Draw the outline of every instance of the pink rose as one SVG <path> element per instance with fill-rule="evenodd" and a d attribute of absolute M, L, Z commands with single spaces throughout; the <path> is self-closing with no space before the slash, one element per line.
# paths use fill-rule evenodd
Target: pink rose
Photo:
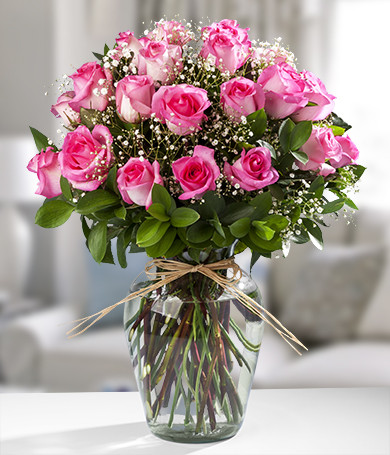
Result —
<path fill-rule="evenodd" d="M 206 90 L 185 84 L 181 84 L 173 86 L 164 86 L 159 89 L 154 96 L 152 102 L 152 111 L 162 122 L 167 124 L 168 128 L 174 133 L 180 135 L 187 135 L 201 129 L 201 124 L 203 120 L 207 120 L 207 116 L 203 113 L 211 104 L 208 99 Z"/>
<path fill-rule="evenodd" d="M 67 178 L 74 187 L 81 190 L 89 191 L 97 189 L 106 179 L 113 158 L 112 151 L 112 144 L 113 140 L 110 132 L 107 127 L 100 125 L 95 126 L 92 132 L 84 125 L 80 125 L 75 131 L 69 132 L 65 138 L 62 150 L 59 155 L 59 162 L 61 167 L 62 175 Z"/>
<path fill-rule="evenodd" d="M 73 80 L 75 96 L 73 98 L 69 103 L 69 105 L 75 112 L 80 112 L 80 108 L 93 109 L 104 111 L 108 105 L 110 97 L 112 93 L 112 76 L 108 71 L 104 69 L 96 62 L 91 62 L 85 64 L 69 77 Z"/>
<path fill-rule="evenodd" d="M 140 158 L 130 158 L 128 162 L 122 167 L 118 169 L 117 178 L 118 188 L 125 202 L 132 204 L 134 203 L 141 206 L 146 206 L 147 210 L 152 203 L 152 189 L 154 184 L 158 184 L 163 185 L 163 180 L 159 173 L 160 169 L 160 164 L 155 160 L 152 165 L 148 160 Z"/>
<path fill-rule="evenodd" d="M 139 51 L 138 62 L 138 74 L 142 75 L 146 74 L 151 76 L 156 83 L 163 85 L 172 83 L 176 77 L 183 69 L 182 56 L 182 50 L 180 46 L 171 44 L 165 41 L 154 41 L 147 38 L 142 38 L 138 41 L 142 44 L 142 47 Z"/>
<path fill-rule="evenodd" d="M 297 72 L 289 64 L 283 63 L 269 66 L 263 70 L 259 77 L 257 82 L 263 87 L 265 94 L 265 111 L 274 118 L 284 118 L 289 116 L 303 107 L 309 102 L 304 93 L 305 83 Z"/>
<path fill-rule="evenodd" d="M 71 123 L 80 123 L 80 117 L 79 113 L 74 110 L 69 106 L 69 102 L 73 100 L 75 96 L 75 91 L 67 91 L 61 95 L 57 100 L 56 104 L 52 105 L 51 111 L 57 118 L 60 117 L 62 118 L 65 126 L 70 126 Z"/>
<path fill-rule="evenodd" d="M 154 82 L 151 76 L 146 75 L 142 76 L 134 75 L 135 76 L 130 75 L 120 80 L 117 85 L 116 90 L 116 102 L 118 114 L 123 121 L 130 123 L 138 123 L 143 119 L 150 118 L 152 98 L 155 92 Z"/>
<path fill-rule="evenodd" d="M 215 180 L 220 176 L 220 170 L 214 159 L 214 149 L 199 145 L 194 147 L 194 152 L 192 156 L 183 157 L 173 162 L 172 169 L 175 176 L 184 191 L 184 193 L 179 196 L 179 199 L 184 200 L 195 198 L 199 198 L 207 191 L 216 189 L 216 185 Z"/>
<path fill-rule="evenodd" d="M 350 164 L 355 164 L 359 156 L 359 152 L 356 146 L 348 136 L 343 137 L 339 136 L 336 136 L 335 139 L 341 147 L 342 150 L 340 155 L 332 157 L 329 161 L 333 167 L 337 168 L 349 165 Z"/>
<path fill-rule="evenodd" d="M 304 95 L 309 103 L 314 103 L 314 106 L 307 106 L 299 110 L 292 115 L 292 119 L 296 122 L 307 120 L 322 120 L 328 116 L 332 111 L 334 107 L 334 101 L 335 97 L 327 92 L 326 88 L 322 81 L 313 74 L 307 71 L 302 71 L 301 74 L 305 83 Z"/>
<path fill-rule="evenodd" d="M 251 43 L 248 37 L 247 29 L 243 29 L 239 27 L 237 21 L 229 20 L 224 20 L 202 29 L 202 38 L 204 42 L 200 55 L 205 59 L 210 59 L 213 64 L 222 72 L 227 71 L 232 74 L 246 62 L 251 52 Z"/>
<path fill-rule="evenodd" d="M 331 129 L 324 127 L 319 128 L 314 126 L 310 137 L 306 143 L 300 149 L 310 158 L 306 164 L 296 161 L 296 165 L 302 170 L 310 170 L 317 171 L 321 175 L 326 176 L 335 172 L 335 168 L 325 161 L 332 159 L 336 160 L 340 159 L 342 152 L 342 147 L 335 138 Z"/>
<path fill-rule="evenodd" d="M 241 117 L 246 116 L 264 107 L 265 99 L 264 91 L 260 85 L 247 78 L 242 77 L 238 77 L 225 82 L 221 86 L 220 96 L 224 111 L 227 115 L 232 117 L 233 121 L 237 122 L 241 122 Z"/>
<path fill-rule="evenodd" d="M 224 172 L 229 182 L 233 185 L 238 184 L 243 190 L 252 191 L 258 190 L 274 183 L 279 179 L 279 173 L 271 166 L 271 158 L 270 151 L 264 147 L 256 147 L 246 152 L 244 148 L 240 158 L 231 165 L 225 161 Z"/>
<path fill-rule="evenodd" d="M 189 30 L 184 27 L 184 25 L 177 21 L 169 21 L 161 20 L 154 25 L 156 25 L 155 29 L 150 32 L 147 36 L 149 38 L 156 41 L 163 40 L 167 41 L 170 44 L 177 44 L 181 46 L 186 44 L 193 39 L 193 34 Z"/>
<path fill-rule="evenodd" d="M 39 182 L 36 194 L 42 195 L 48 198 L 59 196 L 62 192 L 60 185 L 61 170 L 58 159 L 60 154 L 55 152 L 53 147 L 47 147 L 44 152 L 43 148 L 41 152 L 33 157 L 28 164 L 27 169 L 32 172 L 37 173 Z"/>

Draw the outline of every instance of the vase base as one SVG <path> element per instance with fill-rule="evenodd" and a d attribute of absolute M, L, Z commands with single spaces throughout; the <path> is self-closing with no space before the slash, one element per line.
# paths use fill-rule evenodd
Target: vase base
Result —
<path fill-rule="evenodd" d="M 193 427 L 187 427 L 183 425 L 172 425 L 171 427 L 166 424 L 156 424 L 158 425 L 149 424 L 149 428 L 153 434 L 161 439 L 172 442 L 187 443 L 208 443 L 215 442 L 231 438 L 238 432 L 240 426 L 236 424 L 222 424 L 217 426 L 217 428 L 212 431 L 207 424 L 206 432 L 202 432 L 196 433 Z"/>

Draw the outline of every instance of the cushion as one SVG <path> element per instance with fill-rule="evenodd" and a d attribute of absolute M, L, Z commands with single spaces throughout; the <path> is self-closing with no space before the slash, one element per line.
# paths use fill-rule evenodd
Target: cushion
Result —
<path fill-rule="evenodd" d="M 383 269 L 384 257 L 383 249 L 378 247 L 358 246 L 328 246 L 323 252 L 315 251 L 308 255 L 306 259 L 302 264 L 297 278 L 286 301 L 283 305 L 279 315 L 281 320 L 298 338 L 309 343 L 316 343 L 345 340 L 353 337 L 356 333 L 359 322 L 370 299 L 375 290 Z"/>

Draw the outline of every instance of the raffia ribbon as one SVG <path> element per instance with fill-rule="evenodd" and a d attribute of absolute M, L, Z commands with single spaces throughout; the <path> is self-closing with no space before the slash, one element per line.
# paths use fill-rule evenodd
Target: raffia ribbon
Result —
<path fill-rule="evenodd" d="M 280 321 L 262 306 L 235 286 L 242 275 L 242 270 L 235 262 L 233 257 L 213 263 L 193 265 L 177 261 L 165 259 L 154 259 L 147 264 L 145 268 L 145 272 L 149 278 L 156 282 L 130 294 L 120 301 L 92 315 L 73 321 L 79 323 L 67 332 L 68 338 L 72 338 L 81 334 L 118 306 L 135 298 L 145 296 L 151 292 L 168 284 L 190 273 L 198 272 L 209 278 L 215 282 L 236 299 L 246 308 L 269 325 L 300 355 L 301 354 L 292 342 L 307 350 L 307 348 L 287 329 L 282 325 Z M 226 270 L 231 268 L 233 272 L 232 277 L 228 278 L 218 273 L 219 270 Z M 89 322 L 84 328 L 83 326 Z"/>

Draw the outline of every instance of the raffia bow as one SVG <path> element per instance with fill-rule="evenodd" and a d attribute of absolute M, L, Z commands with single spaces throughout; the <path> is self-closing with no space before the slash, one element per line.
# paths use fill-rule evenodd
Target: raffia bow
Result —
<path fill-rule="evenodd" d="M 247 309 L 260 318 L 269 325 L 300 355 L 302 355 L 298 350 L 291 342 L 296 344 L 307 350 L 307 348 L 287 329 L 282 325 L 280 321 L 261 305 L 243 292 L 235 286 L 242 276 L 242 271 L 238 264 L 236 264 L 233 257 L 213 263 L 193 265 L 177 261 L 165 259 L 154 259 L 147 264 L 145 268 L 145 272 L 150 279 L 156 282 L 130 294 L 120 301 L 92 315 L 73 321 L 79 323 L 67 332 L 68 337 L 70 338 L 80 335 L 110 312 L 116 307 L 137 297 L 143 297 L 151 292 L 168 284 L 190 273 L 198 272 L 209 278 L 215 282 L 236 299 Z M 226 270 L 231 269 L 233 273 L 231 277 L 226 277 L 218 273 L 219 270 Z M 87 327 L 82 327 L 90 321 Z"/>

